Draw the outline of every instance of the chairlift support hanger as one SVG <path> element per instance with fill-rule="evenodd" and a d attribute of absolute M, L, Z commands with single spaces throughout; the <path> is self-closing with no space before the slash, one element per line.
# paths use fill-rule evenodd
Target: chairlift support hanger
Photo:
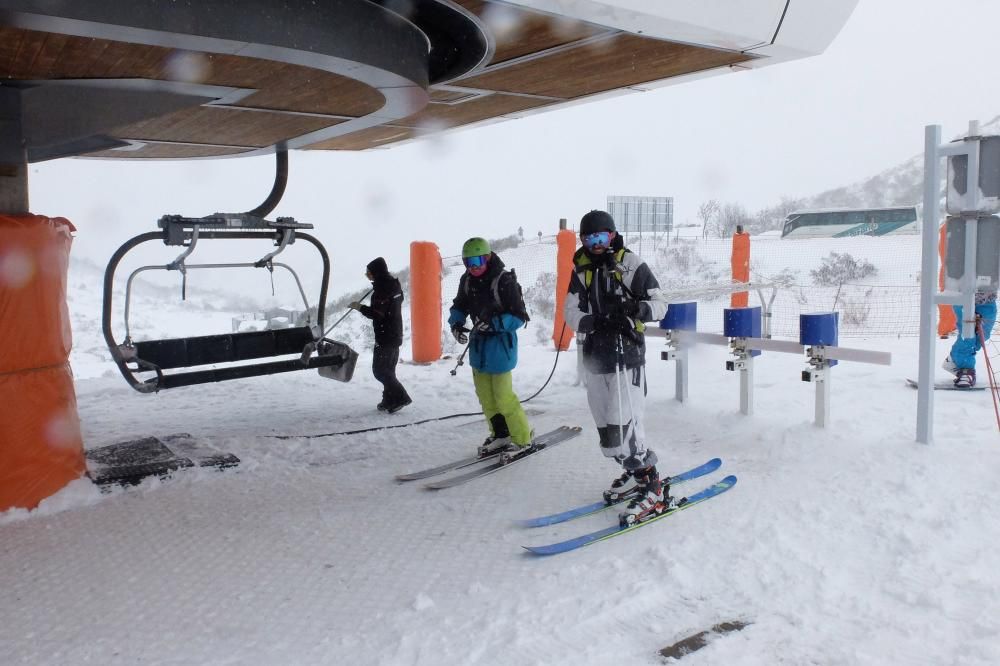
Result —
<path fill-rule="evenodd" d="M 314 226 L 285 217 L 268 220 L 263 217 L 274 209 L 283 194 L 287 178 L 287 152 L 283 148 L 276 153 L 277 165 L 275 182 L 271 192 L 260 206 L 246 213 L 221 213 L 195 218 L 167 214 L 158 221 L 159 231 L 143 233 L 124 243 L 111 258 L 105 272 L 102 325 L 105 339 L 116 365 L 133 388 L 144 393 L 182 386 L 313 368 L 326 368 L 325 376 L 348 381 L 357 355 L 344 345 L 324 338 L 323 328 L 330 271 L 329 255 L 324 247 L 314 236 L 301 232 Z M 129 321 L 132 284 L 138 273 L 151 270 L 177 270 L 182 276 L 182 297 L 186 295 L 186 274 L 189 269 L 224 268 L 264 268 L 272 272 L 275 266 L 288 270 L 294 279 L 308 311 L 310 307 L 299 277 L 290 266 L 273 260 L 297 239 L 308 241 L 317 249 L 324 266 L 315 322 L 303 327 L 137 342 L 132 341 Z M 161 241 L 167 246 L 185 247 L 184 251 L 168 264 L 143 266 L 133 271 L 127 281 L 124 315 L 126 337 L 122 343 L 116 342 L 111 327 L 112 300 L 115 271 L 123 257 L 138 246 L 149 241 Z M 191 264 L 186 263 L 200 240 L 262 239 L 274 241 L 275 249 L 254 262 Z M 198 370 L 164 375 L 163 370 L 280 356 L 298 353 L 297 359 Z M 156 378 L 141 379 L 136 372 L 156 372 Z M 341 366 L 344 371 L 339 374 L 333 366 Z"/>

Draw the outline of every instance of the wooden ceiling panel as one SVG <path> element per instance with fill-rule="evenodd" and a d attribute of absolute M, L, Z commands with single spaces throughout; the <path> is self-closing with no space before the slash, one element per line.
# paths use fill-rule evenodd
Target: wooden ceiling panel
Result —
<path fill-rule="evenodd" d="M 379 92 L 361 83 L 327 72 L 268 60 L 222 55 L 207 55 L 208 73 L 202 83 L 256 89 L 255 93 L 240 101 L 238 105 L 266 109 L 359 117 L 375 112 L 384 105 L 384 98 Z"/>
<path fill-rule="evenodd" d="M 0 27 L 0 79 L 39 80 L 62 79 L 104 79 L 133 78 L 170 81 L 171 72 L 178 64 L 177 55 L 185 57 L 199 75 L 196 83 L 257 90 L 239 104 L 256 108 L 359 117 L 376 111 L 384 105 L 384 99 L 379 92 L 361 83 L 320 70 L 261 59 L 227 55 L 178 53 L 168 48 L 129 44 L 107 40 L 75 37 Z"/>
<path fill-rule="evenodd" d="M 37 80 L 87 78 L 162 78 L 163 63 L 171 51 L 166 48 L 84 38 L 18 29 L 0 25 L 0 79 Z"/>
<path fill-rule="evenodd" d="M 482 0 L 454 0 L 460 5 L 478 17 L 489 27 L 495 38 L 496 48 L 494 56 L 489 64 L 495 64 L 573 42 L 607 32 L 606 28 L 567 18 L 559 18 L 526 11 L 513 6 L 486 2 Z"/>
<path fill-rule="evenodd" d="M 185 159 L 221 156 L 234 156 L 249 151 L 250 149 L 233 148 L 217 146 L 203 146 L 180 144 L 163 144 L 151 143 L 134 150 L 112 150 L 95 152 L 85 155 L 89 157 L 120 159 Z"/>
<path fill-rule="evenodd" d="M 542 95 L 569 99 L 747 61 L 750 57 L 743 54 L 661 41 L 621 33 L 608 38 L 505 67 L 454 82 L 464 87 Z"/>
<path fill-rule="evenodd" d="M 254 111 L 245 111 L 207 107 L 198 107 L 178 111 L 156 118 L 116 128 L 113 135 L 127 139 L 182 142 L 190 143 L 219 144 L 254 147 L 266 147 L 287 139 L 337 124 L 342 121 L 333 119 Z"/>
<path fill-rule="evenodd" d="M 470 76 L 429 88 L 430 103 L 418 113 L 374 127 L 372 115 L 387 107 L 387 98 L 372 86 L 325 71 L 282 62 L 230 54 L 193 53 L 155 46 L 29 30 L 0 25 L 0 80 L 133 79 L 186 82 L 222 88 L 206 95 L 225 95 L 228 89 L 245 92 L 228 97 L 219 105 L 194 106 L 177 112 L 177 105 L 160 109 L 162 115 L 116 128 L 110 135 L 124 140 L 166 142 L 134 151 L 104 151 L 91 155 L 122 158 L 174 158 L 237 154 L 243 150 L 264 149 L 358 117 L 360 130 L 313 144 L 307 149 L 360 150 L 382 147 L 438 132 L 609 91 L 745 62 L 752 57 L 743 54 L 658 40 L 576 20 L 524 9 L 493 0 L 452 0 L 479 18 L 496 44 L 490 64 Z"/>
<path fill-rule="evenodd" d="M 381 126 L 358 131 L 351 134 L 331 139 L 308 146 L 306 150 L 347 150 L 356 151 L 387 146 L 395 142 L 402 141 L 414 138 L 420 134 L 419 130 L 403 127 Z"/>
<path fill-rule="evenodd" d="M 497 94 L 490 94 L 457 104 L 430 104 L 419 113 L 395 122 L 396 125 L 429 130 L 438 130 L 456 127 L 529 109 L 545 106 L 554 102 L 537 98 Z"/>

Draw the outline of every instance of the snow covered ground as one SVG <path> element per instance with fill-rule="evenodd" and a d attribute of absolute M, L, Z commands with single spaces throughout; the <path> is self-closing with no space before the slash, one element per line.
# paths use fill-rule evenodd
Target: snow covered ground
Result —
<path fill-rule="evenodd" d="M 993 477 L 1000 455 L 989 393 L 936 392 L 936 441 L 931 447 L 914 444 L 916 392 L 902 383 L 916 372 L 916 338 L 851 340 L 853 346 L 893 351 L 891 368 L 844 363 L 833 370 L 833 425 L 824 431 L 813 426 L 813 387 L 798 380 L 803 361 L 790 355 L 767 354 L 757 363 L 756 415 L 738 414 L 738 377 L 723 370 L 726 349 L 706 346 L 693 351 L 690 402 L 673 401 L 673 364 L 658 360 L 659 341 L 650 342 L 648 431 L 668 473 L 721 455 L 725 465 L 706 482 L 736 473 L 740 483 L 722 497 L 622 537 L 549 559 L 530 556 L 519 546 L 549 542 L 610 523 L 611 513 L 529 531 L 511 522 L 592 500 L 617 471 L 599 455 L 582 388 L 575 386 L 574 354 L 562 354 L 552 383 L 528 406 L 545 411 L 531 420 L 539 432 L 565 423 L 585 426 L 584 435 L 526 463 L 457 488 L 435 492 L 394 481 L 392 476 L 470 453 L 486 431 L 483 423 L 465 418 L 350 436 L 277 440 L 269 435 L 309 434 L 400 423 L 476 409 L 468 368 L 451 378 L 451 359 L 428 366 L 401 365 L 400 375 L 416 402 L 391 417 L 373 410 L 380 394 L 362 355 L 355 381 L 345 385 L 302 372 L 140 396 L 115 375 L 78 380 L 79 409 L 88 448 L 142 436 L 186 432 L 243 460 L 228 471 L 191 470 L 104 496 L 82 479 L 30 512 L 14 510 L 0 516 L 0 639 L 5 664 L 656 664 L 657 650 L 724 620 L 753 623 L 682 659 L 685 664 L 1000 664 L 1000 525 L 993 515 L 1000 493 Z M 557 356 L 527 335 L 514 384 L 524 398 L 541 386 Z"/>

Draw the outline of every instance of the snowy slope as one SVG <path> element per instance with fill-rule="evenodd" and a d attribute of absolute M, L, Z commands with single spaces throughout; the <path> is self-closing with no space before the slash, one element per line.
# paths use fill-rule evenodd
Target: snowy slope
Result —
<path fill-rule="evenodd" d="M 730 473 L 739 475 L 738 487 L 718 499 L 628 535 L 546 560 L 526 555 L 520 545 L 546 543 L 610 523 L 611 513 L 537 530 L 519 528 L 511 521 L 591 501 L 618 472 L 600 454 L 572 354 L 562 354 L 551 384 L 529 405 L 545 412 L 531 419 L 538 432 L 564 424 L 584 425 L 584 435 L 528 462 L 467 485 L 435 493 L 393 481 L 394 475 L 470 453 L 486 432 L 484 423 L 464 418 L 351 436 L 275 439 L 269 435 L 304 435 L 393 424 L 477 409 L 468 368 L 451 378 L 452 361 L 400 366 L 399 375 L 416 402 L 395 416 L 375 412 L 380 389 L 367 370 L 371 353 L 363 353 L 354 382 L 345 385 L 302 372 L 140 396 L 117 376 L 78 378 L 77 390 L 85 443 L 92 448 L 135 437 L 183 432 L 242 458 L 240 467 L 222 472 L 191 470 L 104 496 L 80 480 L 33 511 L 0 514 L 0 639 L 5 663 L 210 664 L 657 664 L 656 650 L 721 621 L 739 619 L 753 624 L 682 659 L 684 664 L 1000 664 L 1000 524 L 992 516 L 1000 491 L 991 476 L 1000 459 L 990 393 L 936 393 L 936 443 L 914 444 L 916 393 L 902 382 L 916 373 L 916 338 L 851 340 L 852 346 L 893 351 L 892 368 L 843 363 L 833 371 L 833 424 L 826 431 L 813 427 L 813 387 L 798 380 L 802 358 L 766 352 L 756 366 L 756 415 L 740 416 L 737 377 L 724 371 L 725 349 L 701 346 L 692 352 L 691 401 L 673 401 L 673 369 L 650 344 L 647 430 L 668 474 L 721 455 L 725 465 L 705 483 Z M 525 334 L 514 385 L 523 398 L 542 386 L 557 355 Z M 76 341 L 93 336 L 93 303 L 72 300 Z M 176 312 L 164 305 L 151 329 L 167 325 Z"/>
<path fill-rule="evenodd" d="M 826 191 L 802 201 L 798 207 L 805 209 L 832 207 L 862 208 L 907 205 L 915 205 L 922 202 L 923 192 L 923 154 L 918 154 L 902 163 L 872 176 L 846 186 Z M 993 135 L 1000 134 L 1000 115 L 981 125 L 980 130 L 983 135 Z"/>

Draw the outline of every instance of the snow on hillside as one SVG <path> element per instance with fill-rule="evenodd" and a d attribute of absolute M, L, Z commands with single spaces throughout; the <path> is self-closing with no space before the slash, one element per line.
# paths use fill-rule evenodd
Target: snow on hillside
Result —
<path fill-rule="evenodd" d="M 918 204 L 922 202 L 923 194 L 923 154 L 920 153 L 898 165 L 883 171 L 873 176 L 843 187 L 832 189 L 803 200 L 800 207 L 809 209 L 830 207 L 843 208 L 868 208 Z M 985 135 L 1000 135 L 1000 115 L 987 122 L 980 126 L 981 133 Z"/>

